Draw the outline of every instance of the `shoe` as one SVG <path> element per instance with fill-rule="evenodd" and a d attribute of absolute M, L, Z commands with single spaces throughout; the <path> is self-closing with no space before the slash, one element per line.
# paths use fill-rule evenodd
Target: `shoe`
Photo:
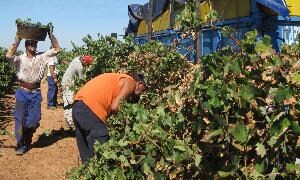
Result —
<path fill-rule="evenodd" d="M 33 135 L 36 131 L 36 127 L 31 127 L 33 128 L 25 128 L 24 131 L 23 135 L 24 137 L 23 136 L 24 140 L 24 145 L 28 146 L 26 147 L 29 148 L 32 142 Z"/>
<path fill-rule="evenodd" d="M 75 130 L 75 127 L 73 123 L 68 123 L 69 130 L 70 129 Z"/>
<path fill-rule="evenodd" d="M 66 123 L 69 129 L 75 130 L 75 126 L 74 123 L 71 123 L 66 121 Z"/>
<path fill-rule="evenodd" d="M 48 106 L 47 109 L 55 110 L 57 108 L 54 106 Z"/>
<path fill-rule="evenodd" d="M 27 150 L 27 146 L 23 145 L 24 146 L 17 147 L 15 154 L 16 152 L 16 155 L 23 155 Z"/>

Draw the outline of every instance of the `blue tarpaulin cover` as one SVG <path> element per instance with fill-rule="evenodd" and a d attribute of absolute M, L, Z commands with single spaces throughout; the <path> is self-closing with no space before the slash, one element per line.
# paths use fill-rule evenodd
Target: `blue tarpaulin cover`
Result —
<path fill-rule="evenodd" d="M 130 33 L 136 33 L 138 29 L 139 22 L 144 19 L 147 20 L 149 12 L 148 11 L 148 3 L 147 3 L 143 5 L 137 4 L 132 4 L 128 5 L 128 15 L 130 19 L 129 22 L 125 35 L 129 34 Z M 161 15 L 166 9 L 168 5 L 169 1 L 170 0 L 153 0 L 153 5 L 152 16 L 152 20 Z"/>
<path fill-rule="evenodd" d="M 143 19 L 142 5 L 138 4 L 132 4 L 128 5 L 128 15 L 133 17 L 133 18 L 141 20 L 142 19 Z"/>
<path fill-rule="evenodd" d="M 152 16 L 152 20 L 159 16 L 164 12 L 165 12 L 166 9 L 169 2 L 169 0 L 153 0 L 153 5 Z M 144 19 L 146 19 L 147 18 L 149 13 L 148 10 L 148 4 L 150 3 L 147 3 L 143 5 L 143 11 Z"/>
<path fill-rule="evenodd" d="M 255 0 L 259 3 L 271 9 L 280 15 L 286 20 L 290 20 L 290 17 L 288 7 L 287 9 L 286 4 L 284 0 Z"/>
<path fill-rule="evenodd" d="M 125 37 L 126 36 L 130 33 L 136 33 L 138 28 L 139 22 L 139 21 L 143 19 L 142 9 L 142 5 L 136 4 L 131 4 L 129 5 L 128 6 L 128 11 L 129 21 L 127 29 L 125 33 Z"/>

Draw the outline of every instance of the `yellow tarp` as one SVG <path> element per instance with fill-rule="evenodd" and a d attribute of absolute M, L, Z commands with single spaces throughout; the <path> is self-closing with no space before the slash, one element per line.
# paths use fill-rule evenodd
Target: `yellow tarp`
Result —
<path fill-rule="evenodd" d="M 160 16 L 153 20 L 152 24 L 153 32 L 157 32 L 163 30 L 169 29 L 170 27 L 170 5 L 165 12 Z M 147 23 L 145 20 L 142 20 L 139 25 L 138 30 L 138 34 L 146 34 L 148 32 L 148 28 Z"/>
<path fill-rule="evenodd" d="M 200 13 L 200 17 L 204 22 L 206 19 L 206 15 L 212 10 L 210 9 L 215 9 L 219 14 L 221 16 L 219 20 L 223 20 L 237 18 L 250 16 L 251 3 L 250 1 L 252 0 L 211 0 L 211 3 L 201 3 L 199 9 Z M 170 5 L 165 12 L 160 16 L 153 20 L 152 24 L 153 30 L 153 32 L 156 32 L 168 29 L 170 28 Z M 287 5 L 291 16 L 300 16 L 300 0 L 286 0 Z M 148 31 L 147 22 L 144 20 L 140 22 L 138 29 L 138 34 L 146 34 Z M 175 12 L 175 16 L 179 14 L 183 9 L 183 8 L 176 11 Z M 175 27 L 179 27 L 180 23 L 176 21 L 175 23 Z"/>
<path fill-rule="evenodd" d="M 220 20 L 231 19 L 236 18 L 245 17 L 250 15 L 250 9 L 251 5 L 250 4 L 250 0 L 212 0 L 211 3 L 212 9 L 216 10 L 219 14 L 220 18 Z M 207 7 L 203 6 L 201 6 L 200 11 L 207 12 Z"/>
<path fill-rule="evenodd" d="M 287 6 L 290 11 L 290 15 L 293 16 L 300 16 L 300 1 L 298 0 L 286 0 L 286 2 Z"/>
<path fill-rule="evenodd" d="M 202 21 L 206 21 L 208 19 L 206 17 L 208 13 L 209 13 L 211 8 L 209 3 L 201 3 L 200 6 L 199 10 L 200 18 Z"/>
<path fill-rule="evenodd" d="M 200 17 L 204 22 L 206 19 L 206 15 L 211 11 L 209 10 L 214 9 L 218 11 L 220 16 L 221 14 L 220 20 L 235 18 L 249 16 L 250 14 L 250 0 L 221 0 L 223 1 L 217 0 L 211 0 L 211 4 L 207 3 L 201 3 L 199 9 L 200 13 Z M 170 27 L 170 5 L 165 12 L 160 16 L 153 20 L 152 24 L 153 32 L 157 32 L 163 30 L 169 29 Z M 148 31 L 147 22 L 144 20 L 142 20 L 139 25 L 138 30 L 138 34 L 146 34 Z M 179 27 L 180 23 L 176 21 L 175 23 L 175 27 Z M 176 11 L 175 16 L 179 14 L 183 9 Z"/>

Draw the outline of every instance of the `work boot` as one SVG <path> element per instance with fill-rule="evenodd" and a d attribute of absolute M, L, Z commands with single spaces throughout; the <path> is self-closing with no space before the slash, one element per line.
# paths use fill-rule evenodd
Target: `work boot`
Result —
<path fill-rule="evenodd" d="M 16 151 L 15 154 L 18 155 L 23 155 L 28 149 L 29 148 L 25 145 L 17 145 Z"/>
<path fill-rule="evenodd" d="M 25 128 L 24 133 L 24 144 L 28 147 L 31 145 L 32 141 L 33 134 L 36 132 L 36 128 Z"/>

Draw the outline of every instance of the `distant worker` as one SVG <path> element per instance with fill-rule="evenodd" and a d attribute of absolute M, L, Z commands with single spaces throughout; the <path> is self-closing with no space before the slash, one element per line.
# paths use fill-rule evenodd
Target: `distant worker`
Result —
<path fill-rule="evenodd" d="M 53 48 L 41 54 L 36 53 L 38 41 L 32 40 L 26 40 L 25 43 L 26 52 L 20 56 L 15 55 L 20 42 L 22 40 L 18 33 L 16 35 L 14 44 L 7 50 L 6 58 L 16 67 L 18 80 L 19 80 L 19 87 L 16 91 L 15 97 L 16 101 L 14 112 L 15 130 L 15 135 L 17 143 L 16 150 L 16 155 L 22 155 L 28 150 L 31 143 L 33 135 L 36 130 L 39 126 L 41 118 L 41 105 L 42 97 L 40 87 L 40 83 L 44 75 L 47 64 L 51 59 L 51 57 L 56 56 L 60 50 L 58 42 L 53 34 L 53 30 L 52 27 L 48 33 Z"/>
<path fill-rule="evenodd" d="M 57 68 L 58 60 L 56 56 L 52 56 L 50 61 L 49 61 L 47 65 L 48 65 L 47 81 L 48 83 L 47 100 L 47 108 L 50 109 L 56 109 L 57 105 L 57 101 L 58 85 L 58 80 L 57 75 L 58 73 Z"/>
<path fill-rule="evenodd" d="M 73 106 L 73 118 L 75 125 L 76 138 L 81 160 L 83 163 L 89 160 L 94 154 L 93 146 L 96 141 L 103 142 L 108 141 L 107 119 L 113 114 L 118 112 L 120 108 L 120 103 L 122 99 L 129 100 L 133 99 L 137 102 L 139 96 L 146 88 L 146 84 L 144 80 L 144 75 L 135 73 L 136 74 L 131 75 L 115 73 L 107 73 L 100 75 L 89 81 L 79 90 L 75 97 L 75 102 Z"/>
<path fill-rule="evenodd" d="M 73 99 L 74 97 L 74 91 L 70 89 L 74 84 L 75 82 L 74 77 L 77 73 L 79 79 L 83 79 L 82 70 L 83 72 L 83 67 L 88 65 L 92 63 L 93 59 L 92 56 L 86 55 L 82 56 L 75 57 L 72 61 L 71 61 L 62 78 L 62 83 L 61 81 L 63 91 L 64 111 L 64 117 L 66 121 L 69 128 L 74 128 L 74 125 L 72 117 L 72 105 L 74 101 Z"/>

